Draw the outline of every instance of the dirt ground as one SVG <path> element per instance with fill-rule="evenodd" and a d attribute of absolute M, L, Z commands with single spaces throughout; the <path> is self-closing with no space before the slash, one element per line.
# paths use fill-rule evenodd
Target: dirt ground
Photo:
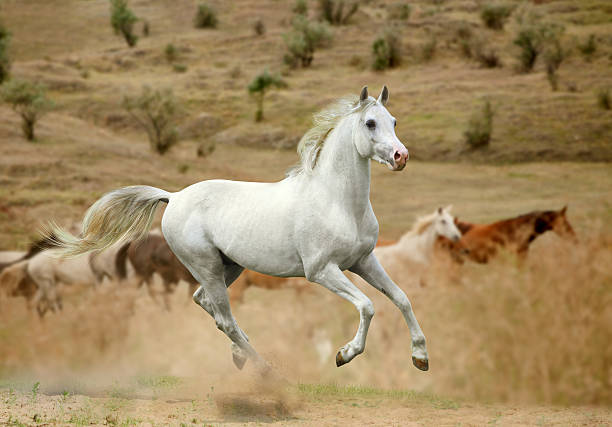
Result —
<path fill-rule="evenodd" d="M 159 385 L 130 393 L 114 390 L 101 395 L 63 393 L 45 394 L 31 390 L 27 392 L 4 388 L 1 393 L 0 422 L 6 425 L 177 425 L 185 426 L 194 425 L 313 425 L 432 426 L 483 426 L 488 425 L 511 426 L 550 426 L 554 425 L 573 426 L 607 426 L 612 422 L 612 409 L 597 407 L 585 407 L 567 408 L 551 406 L 528 406 L 472 403 L 447 400 L 434 396 L 412 392 L 393 392 L 369 389 L 352 389 L 347 387 L 291 386 L 282 391 L 258 390 L 252 386 L 241 392 L 223 393 L 212 390 L 207 393 L 180 392 L 181 385 L 167 385 L 162 378 Z"/>

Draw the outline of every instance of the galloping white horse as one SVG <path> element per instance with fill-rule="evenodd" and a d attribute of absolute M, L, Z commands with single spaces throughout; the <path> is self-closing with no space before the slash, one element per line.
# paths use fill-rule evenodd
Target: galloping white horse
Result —
<path fill-rule="evenodd" d="M 320 284 L 354 304 L 361 317 L 356 337 L 337 352 L 336 366 L 345 364 L 364 351 L 367 332 L 374 310 L 372 302 L 343 274 L 343 269 L 352 271 L 389 297 L 403 313 L 411 333 L 413 363 L 419 369 L 428 370 L 428 360 L 425 339 L 406 295 L 387 275 L 372 252 L 376 244 L 379 227 L 369 199 L 371 158 L 386 165 L 393 171 L 402 171 L 410 155 L 395 133 L 396 121 L 387 110 L 388 90 L 384 87 L 378 99 L 370 98 L 365 86 L 358 97 L 342 99 L 314 116 L 314 125 L 301 140 L 298 149 L 301 161 L 284 180 L 274 183 L 237 182 L 222 180 L 202 181 L 175 193 L 148 186 L 130 186 L 107 193 L 90 208 L 85 216 L 81 237 L 75 237 L 53 226 L 61 252 L 68 257 L 107 247 L 121 239 L 138 238 L 148 230 L 159 202 L 168 203 L 162 221 L 162 231 L 171 249 L 201 285 L 193 295 L 193 300 L 214 317 L 217 325 L 232 341 L 234 361 L 240 369 L 248 357 L 265 371 L 268 365 L 256 352 L 232 315 L 226 288 L 247 268 L 266 274 L 284 277 L 299 276 Z"/>

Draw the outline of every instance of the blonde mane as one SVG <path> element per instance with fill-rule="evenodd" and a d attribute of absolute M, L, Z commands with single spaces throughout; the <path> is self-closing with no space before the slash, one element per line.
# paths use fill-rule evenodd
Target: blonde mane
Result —
<path fill-rule="evenodd" d="M 434 211 L 433 213 L 417 218 L 410 231 L 405 234 L 410 235 L 419 235 L 425 232 L 431 225 L 435 219 L 437 215 L 437 211 Z"/>
<path fill-rule="evenodd" d="M 293 167 L 287 172 L 287 176 L 294 176 L 305 173 L 310 173 L 315 167 L 321 150 L 329 133 L 333 130 L 343 117 L 355 112 L 360 112 L 377 102 L 374 98 L 370 97 L 364 102 L 360 104 L 358 96 L 346 96 L 338 100 L 326 108 L 313 115 L 313 127 L 304 134 L 298 145 L 297 150 L 300 160 L 298 164 Z"/>

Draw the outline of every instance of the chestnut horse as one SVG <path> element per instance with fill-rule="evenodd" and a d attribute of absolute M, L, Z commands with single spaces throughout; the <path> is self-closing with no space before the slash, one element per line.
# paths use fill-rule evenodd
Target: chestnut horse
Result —
<path fill-rule="evenodd" d="M 576 235 L 566 216 L 567 205 L 558 211 L 551 210 L 545 211 L 535 211 L 516 217 L 499 221 L 489 224 L 475 224 L 456 220 L 457 227 L 462 233 L 462 237 L 459 242 L 460 246 L 451 242 L 445 242 L 444 246 L 450 249 L 454 259 L 458 260 L 457 255 L 463 256 L 478 263 L 486 263 L 497 254 L 501 247 L 517 254 L 520 259 L 524 259 L 528 253 L 529 245 L 540 235 L 548 231 L 552 231 L 563 238 L 576 239 Z M 457 249 L 467 249 L 467 253 L 458 254 Z"/>

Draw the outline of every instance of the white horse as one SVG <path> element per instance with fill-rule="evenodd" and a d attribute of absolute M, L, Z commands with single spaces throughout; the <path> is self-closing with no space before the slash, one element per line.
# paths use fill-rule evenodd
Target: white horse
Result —
<path fill-rule="evenodd" d="M 160 202 L 168 203 L 162 219 L 162 232 L 173 251 L 201 285 L 192 298 L 215 319 L 217 325 L 232 341 L 234 361 L 240 369 L 248 357 L 265 372 L 268 366 L 256 352 L 232 315 L 226 287 L 246 268 L 266 274 L 283 277 L 298 276 L 320 284 L 354 304 L 360 315 L 360 323 L 354 339 L 341 348 L 336 355 L 337 367 L 345 364 L 364 351 L 367 332 L 374 310 L 372 302 L 343 273 L 343 269 L 352 271 L 389 297 L 403 313 L 411 333 L 413 364 L 421 370 L 428 370 L 428 358 L 425 339 L 406 295 L 387 275 L 372 252 L 376 244 L 379 226 L 369 199 L 371 158 L 386 165 L 392 170 L 402 171 L 410 155 L 395 133 L 396 121 L 386 108 L 388 89 L 384 87 L 378 99 L 370 98 L 365 86 L 358 97 L 344 98 L 314 116 L 314 127 L 305 134 L 297 148 L 301 161 L 284 180 L 274 183 L 237 182 L 222 180 L 202 181 L 175 193 L 148 186 L 130 186 L 107 193 L 89 209 L 84 219 L 81 237 L 75 237 L 52 225 L 60 252 L 67 257 L 107 247 L 121 239 L 139 238 L 150 228 L 155 211 Z M 405 190 L 398 188 L 398 194 L 405 195 Z"/>
<path fill-rule="evenodd" d="M 430 262 L 434 249 L 434 245 L 439 236 L 443 236 L 455 242 L 461 238 L 461 233 L 454 223 L 454 217 L 450 214 L 451 206 L 444 208 L 439 208 L 431 214 L 418 218 L 415 222 L 411 230 L 405 233 L 398 242 L 392 245 L 375 247 L 374 252 L 377 258 L 381 259 L 384 266 L 395 264 L 403 264 L 408 261 L 426 266 Z"/>

